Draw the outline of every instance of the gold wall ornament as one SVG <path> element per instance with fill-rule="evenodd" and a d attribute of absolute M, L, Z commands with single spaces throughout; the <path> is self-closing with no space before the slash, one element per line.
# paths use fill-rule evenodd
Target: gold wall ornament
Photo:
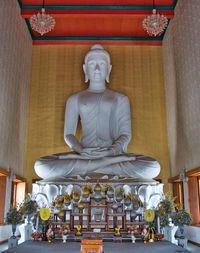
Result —
<path fill-rule="evenodd" d="M 102 188 L 100 184 L 99 185 L 99 181 L 97 181 L 96 186 L 95 184 L 94 191 L 96 191 L 97 192 L 102 190 Z"/>
<path fill-rule="evenodd" d="M 110 184 L 106 184 L 103 190 L 104 194 L 106 195 L 108 190 L 111 188 Z"/>
<path fill-rule="evenodd" d="M 81 200 L 78 204 L 78 208 L 81 210 L 85 209 L 84 208 L 84 204 Z"/>
<path fill-rule="evenodd" d="M 67 192 L 65 192 L 64 195 L 64 203 L 65 205 L 69 205 L 71 202 L 71 198 Z"/>
<path fill-rule="evenodd" d="M 65 215 L 65 213 L 62 209 L 57 215 L 61 218 L 63 218 Z"/>
<path fill-rule="evenodd" d="M 57 195 L 57 197 L 55 199 L 55 207 L 58 208 L 62 208 L 64 200 L 64 197 L 63 196 Z"/>
<path fill-rule="evenodd" d="M 91 186 L 89 182 L 88 181 L 87 187 L 91 195 L 93 192 L 92 187 Z"/>
<path fill-rule="evenodd" d="M 74 189 L 73 194 L 73 200 L 76 202 L 78 202 L 80 198 L 80 194 L 78 190 L 76 189 Z"/>
<path fill-rule="evenodd" d="M 144 217 L 147 222 L 153 222 L 153 221 L 155 217 L 155 212 L 151 209 L 147 209 L 144 214 Z"/>
<path fill-rule="evenodd" d="M 45 221 L 49 219 L 50 217 L 50 210 L 47 208 L 42 208 L 40 211 L 40 215 L 41 219 Z"/>
<path fill-rule="evenodd" d="M 121 186 L 119 193 L 119 195 L 120 193 L 123 198 L 124 198 L 125 194 L 124 190 Z"/>
<path fill-rule="evenodd" d="M 89 190 L 88 185 L 86 185 L 82 190 L 82 196 L 86 198 L 88 198 L 90 194 L 90 188 Z"/>
<path fill-rule="evenodd" d="M 136 195 L 136 200 L 141 208 L 142 207 L 144 206 L 143 203 L 140 198 L 139 195 Z"/>

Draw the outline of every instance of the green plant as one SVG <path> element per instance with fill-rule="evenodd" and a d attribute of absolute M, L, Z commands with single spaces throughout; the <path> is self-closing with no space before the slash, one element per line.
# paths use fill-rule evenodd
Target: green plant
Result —
<path fill-rule="evenodd" d="M 37 210 L 38 206 L 36 201 L 31 199 L 30 195 L 27 195 L 25 199 L 21 204 L 20 206 L 20 210 L 25 216 L 28 215 L 34 214 Z"/>
<path fill-rule="evenodd" d="M 6 223 L 9 224 L 15 225 L 19 224 L 23 222 L 23 213 L 20 211 L 16 209 L 18 208 L 14 207 L 11 207 L 7 213 L 6 218 Z"/>
<path fill-rule="evenodd" d="M 177 204 L 175 204 L 175 198 L 172 197 L 172 193 L 171 192 L 167 192 L 169 193 L 166 193 L 161 201 L 158 206 L 158 210 L 156 212 L 156 217 L 159 216 L 160 218 L 160 222 L 161 226 L 167 226 L 169 223 L 169 218 L 171 218 L 173 213 L 175 212 L 175 207 L 177 207 Z"/>
<path fill-rule="evenodd" d="M 192 217 L 190 213 L 186 212 L 187 211 L 181 208 L 176 208 L 176 210 L 172 215 L 172 222 L 177 226 L 190 225 L 192 221 Z"/>

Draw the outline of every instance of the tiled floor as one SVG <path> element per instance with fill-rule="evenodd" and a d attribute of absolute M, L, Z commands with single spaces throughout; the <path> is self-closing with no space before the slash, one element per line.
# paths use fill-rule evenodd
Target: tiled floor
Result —
<path fill-rule="evenodd" d="M 200 247 L 194 245 L 190 243 L 188 243 L 188 245 L 187 249 L 189 252 L 196 253 L 200 253 Z M 2 244 L 0 244 L 0 252 L 1 252 L 8 249 L 8 244 L 6 243 Z"/>

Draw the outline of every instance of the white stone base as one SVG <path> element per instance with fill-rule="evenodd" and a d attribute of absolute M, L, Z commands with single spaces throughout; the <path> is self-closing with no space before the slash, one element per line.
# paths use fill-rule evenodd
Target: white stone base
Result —
<path fill-rule="evenodd" d="M 114 189 L 115 194 L 121 187 L 126 190 L 131 192 L 134 195 L 139 195 L 140 198 L 144 205 L 144 209 L 148 209 L 150 208 L 155 209 L 160 201 L 163 194 L 163 184 L 153 180 L 142 180 L 138 181 L 138 180 L 124 178 L 122 179 L 115 179 L 102 179 L 98 180 L 103 189 L 107 183 Z M 79 179 L 75 179 L 71 178 L 69 180 L 65 180 L 61 181 L 61 180 L 53 182 L 48 182 L 44 180 L 37 182 L 33 184 L 32 194 L 36 197 L 36 200 L 39 204 L 41 208 L 46 207 L 50 208 L 53 199 L 58 195 L 63 195 L 65 191 L 70 195 L 73 188 L 78 189 L 80 193 L 85 185 L 89 182 L 93 189 L 96 184 L 98 179 L 89 179 L 87 178 L 83 179 L 79 177 Z"/>

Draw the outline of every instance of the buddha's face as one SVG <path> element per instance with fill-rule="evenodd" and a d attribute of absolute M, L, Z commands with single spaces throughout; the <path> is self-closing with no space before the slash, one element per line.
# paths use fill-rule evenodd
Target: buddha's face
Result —
<path fill-rule="evenodd" d="M 92 53 L 88 58 L 86 64 L 83 65 L 83 67 L 86 77 L 86 81 L 88 81 L 88 79 L 92 82 L 105 82 L 105 79 L 108 83 L 109 81 L 109 75 L 111 70 L 111 66 L 108 62 L 107 59 L 104 54 Z"/>

